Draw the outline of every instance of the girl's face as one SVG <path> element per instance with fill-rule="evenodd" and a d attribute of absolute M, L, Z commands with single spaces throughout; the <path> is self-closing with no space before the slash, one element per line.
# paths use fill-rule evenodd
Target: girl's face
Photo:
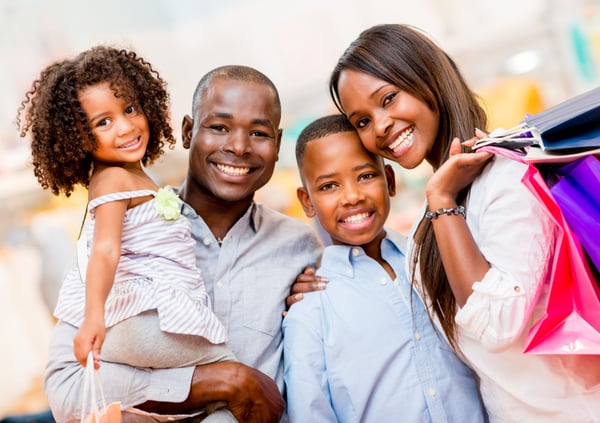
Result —
<path fill-rule="evenodd" d="M 147 118 L 139 107 L 122 97 L 116 97 L 108 82 L 105 82 L 90 86 L 79 91 L 78 97 L 81 105 L 86 114 L 90 128 L 96 139 L 97 148 L 91 153 L 96 161 L 111 163 L 139 163 L 145 154 L 150 134 Z"/>
<path fill-rule="evenodd" d="M 369 151 L 394 161 L 404 168 L 411 169 L 419 165 L 429 154 L 435 142 L 439 125 L 439 113 L 431 110 L 427 104 L 392 84 L 366 73 L 346 68 L 340 74 L 338 85 L 339 99 L 344 112 L 358 132 L 362 143 Z"/>

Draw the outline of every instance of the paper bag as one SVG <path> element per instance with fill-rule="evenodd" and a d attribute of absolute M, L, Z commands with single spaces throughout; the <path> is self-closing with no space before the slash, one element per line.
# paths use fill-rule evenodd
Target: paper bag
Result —
<path fill-rule="evenodd" d="M 570 228 L 540 173 L 534 166 L 530 166 L 523 178 L 523 183 L 536 195 L 558 227 L 558 237 L 551 270 L 550 291 L 545 315 L 533 325 L 526 340 L 524 352 L 536 354 L 600 354 L 600 293 L 587 263 L 581 244 Z"/>
<path fill-rule="evenodd" d="M 600 354 L 600 293 L 593 277 L 583 250 L 577 237 L 572 231 L 541 173 L 533 164 L 529 163 L 522 182 L 536 198 L 556 226 L 557 234 L 554 252 L 550 262 L 549 294 L 544 315 L 532 326 L 527 336 L 524 348 L 524 353 L 535 354 Z M 525 163 L 523 156 L 514 151 L 496 147 L 486 147 L 481 151 L 488 151 Z"/>
<path fill-rule="evenodd" d="M 577 236 L 585 250 L 597 269 L 600 270 L 600 162 L 595 156 L 586 156 L 557 170 L 559 181 L 551 187 L 552 194 L 559 206 L 567 222 L 572 230 Z"/>

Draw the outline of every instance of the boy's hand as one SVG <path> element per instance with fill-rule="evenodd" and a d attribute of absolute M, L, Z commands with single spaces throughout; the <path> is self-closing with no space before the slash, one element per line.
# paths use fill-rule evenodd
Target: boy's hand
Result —
<path fill-rule="evenodd" d="M 291 294 L 286 299 L 286 306 L 288 310 L 294 303 L 302 300 L 304 293 L 321 290 L 324 290 L 328 281 L 325 277 L 315 275 L 316 269 L 314 266 L 309 266 L 304 269 L 302 273 L 298 275 L 291 289 Z M 284 316 L 288 313 L 284 310 L 283 314 Z"/>

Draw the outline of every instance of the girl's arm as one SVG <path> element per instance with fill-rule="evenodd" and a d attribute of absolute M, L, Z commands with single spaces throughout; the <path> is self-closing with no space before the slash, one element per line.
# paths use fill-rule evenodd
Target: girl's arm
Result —
<path fill-rule="evenodd" d="M 98 206 L 95 210 L 95 224 L 94 235 L 86 275 L 86 296 L 85 313 L 83 323 L 74 339 L 74 352 L 75 356 L 82 366 L 85 366 L 89 351 L 93 350 L 94 355 L 95 367 L 99 368 L 100 352 L 106 332 L 104 316 L 106 299 L 113 285 L 116 269 L 120 259 L 121 239 L 124 218 L 130 199 L 109 202 Z"/>

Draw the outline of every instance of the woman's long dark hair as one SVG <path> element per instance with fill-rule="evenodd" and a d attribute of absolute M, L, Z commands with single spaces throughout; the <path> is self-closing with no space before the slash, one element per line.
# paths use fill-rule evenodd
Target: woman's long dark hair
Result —
<path fill-rule="evenodd" d="M 422 101 L 439 114 L 439 127 L 434 146 L 426 159 L 435 170 L 448 159 L 451 142 L 454 137 L 464 140 L 474 137 L 475 128 L 486 129 L 487 117 L 477 98 L 468 86 L 452 59 L 430 39 L 414 27 L 398 24 L 387 24 L 372 27 L 362 32 L 356 40 L 343 53 L 331 75 L 329 88 L 332 99 L 340 111 L 344 112 L 339 99 L 338 84 L 340 74 L 345 68 L 367 73 L 396 86 Z M 411 270 L 413 284 L 417 260 L 419 264 L 421 279 L 426 293 L 431 299 L 433 312 L 438 318 L 452 346 L 456 347 L 455 321 L 456 303 L 443 266 L 431 222 L 424 218 L 418 226 L 414 239 L 416 245 Z M 470 184 L 458 194 L 457 203 L 464 205 Z"/>

